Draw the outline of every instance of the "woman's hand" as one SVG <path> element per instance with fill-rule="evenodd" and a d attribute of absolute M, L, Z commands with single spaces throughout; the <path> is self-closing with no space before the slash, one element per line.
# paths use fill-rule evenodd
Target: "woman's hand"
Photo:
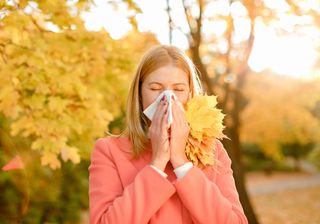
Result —
<path fill-rule="evenodd" d="M 173 167 L 176 168 L 184 164 L 189 161 L 185 153 L 185 149 L 190 129 L 190 128 L 185 117 L 184 111 L 178 106 L 176 101 L 172 99 L 172 105 L 173 121 L 171 125 L 170 138 L 170 161 Z"/>
<path fill-rule="evenodd" d="M 164 97 L 159 104 L 152 120 L 151 124 L 149 128 L 149 135 L 151 140 L 152 150 L 152 156 L 151 165 L 152 165 L 164 171 L 165 167 L 170 159 L 170 157 L 169 136 L 167 128 L 168 112 L 167 113 L 168 103 L 166 97 Z"/>

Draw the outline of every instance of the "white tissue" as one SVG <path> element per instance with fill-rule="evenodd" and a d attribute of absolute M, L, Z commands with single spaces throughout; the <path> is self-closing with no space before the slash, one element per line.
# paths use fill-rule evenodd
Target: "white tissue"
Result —
<path fill-rule="evenodd" d="M 172 90 L 166 90 L 162 92 L 153 103 L 146 108 L 143 112 L 151 121 L 160 101 L 164 94 L 167 99 L 168 105 L 168 120 L 167 122 L 169 127 L 171 124 L 173 119 L 172 116 L 172 95 L 176 102 L 177 102 L 179 107 L 183 109 L 182 105 L 178 100 L 178 99 Z"/>

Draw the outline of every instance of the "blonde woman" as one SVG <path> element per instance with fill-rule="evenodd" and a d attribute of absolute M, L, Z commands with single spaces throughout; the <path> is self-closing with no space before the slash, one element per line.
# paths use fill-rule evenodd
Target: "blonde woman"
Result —
<path fill-rule="evenodd" d="M 195 94 L 202 94 L 202 88 L 192 62 L 182 51 L 172 46 L 159 45 L 146 52 L 138 67 L 128 95 L 127 106 L 127 127 L 123 135 L 105 137 L 97 140 L 92 154 L 89 174 L 90 224 L 115 224 L 169 223 L 180 224 L 189 223 L 247 223 L 235 186 L 231 168 L 231 162 L 225 150 L 220 142 L 217 143 L 215 155 L 220 165 L 211 169 L 200 169 L 189 161 L 185 153 L 185 149 L 189 131 L 189 127 L 182 108 Z M 143 113 L 164 91 L 173 93 L 172 104 L 165 94 L 159 102 L 151 120 Z M 168 116 L 171 116 L 172 122 L 168 124 Z"/>

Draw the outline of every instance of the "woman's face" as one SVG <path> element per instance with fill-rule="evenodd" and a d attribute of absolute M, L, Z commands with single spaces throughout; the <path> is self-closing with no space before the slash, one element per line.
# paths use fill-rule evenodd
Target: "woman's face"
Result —
<path fill-rule="evenodd" d="M 160 68 L 152 72 L 147 76 L 143 82 L 141 87 L 141 91 L 143 110 L 147 108 L 151 104 L 155 101 L 162 91 L 167 90 L 172 90 L 183 105 L 187 103 L 190 91 L 188 74 L 181 69 L 172 65 L 167 65 Z"/>

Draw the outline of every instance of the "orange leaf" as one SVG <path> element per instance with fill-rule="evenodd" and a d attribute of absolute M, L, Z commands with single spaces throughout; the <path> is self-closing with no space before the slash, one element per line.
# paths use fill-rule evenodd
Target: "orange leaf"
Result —
<path fill-rule="evenodd" d="M 18 169 L 22 169 L 24 168 L 24 164 L 20 156 L 18 155 L 16 156 L 8 163 L 4 166 L 2 168 L 3 171 L 8 171 Z"/>

